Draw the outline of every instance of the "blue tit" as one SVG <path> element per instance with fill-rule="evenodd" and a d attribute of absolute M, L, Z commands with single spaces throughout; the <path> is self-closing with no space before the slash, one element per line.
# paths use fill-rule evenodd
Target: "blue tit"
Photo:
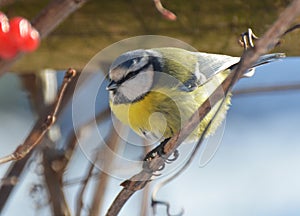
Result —
<path fill-rule="evenodd" d="M 164 47 L 166 48 L 141 49 L 127 52 L 118 57 L 112 64 L 109 71 L 109 76 L 110 82 L 107 87 L 110 97 L 110 106 L 113 113 L 120 121 L 129 126 L 139 135 L 151 141 L 160 141 L 167 140 L 180 130 L 184 124 L 209 96 L 223 81 L 237 64 L 241 58 L 226 55 L 212 54 L 200 52 L 193 52 L 178 48 Z M 209 129 L 207 130 L 207 134 L 212 134 L 220 124 L 224 118 L 229 107 L 231 94 L 229 94 L 215 118 Z M 212 117 L 217 110 L 217 103 L 191 135 L 189 138 L 194 139 L 201 135 Z M 256 66 L 273 61 L 284 56 L 284 54 L 278 53 L 262 56 L 251 69 L 246 72 L 243 76 L 252 76 Z"/>

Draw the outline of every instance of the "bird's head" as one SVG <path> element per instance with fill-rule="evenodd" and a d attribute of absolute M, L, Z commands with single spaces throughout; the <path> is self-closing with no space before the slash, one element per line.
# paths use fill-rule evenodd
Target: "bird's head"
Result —
<path fill-rule="evenodd" d="M 110 92 L 111 101 L 115 104 L 121 104 L 132 103 L 142 99 L 146 94 L 150 91 L 154 81 L 154 77 L 155 71 L 161 71 L 160 65 L 161 65 L 159 53 L 154 51 L 146 50 L 139 49 L 139 50 L 130 51 L 123 54 L 116 59 L 112 64 L 109 70 L 109 76 L 110 82 L 106 89 Z"/>

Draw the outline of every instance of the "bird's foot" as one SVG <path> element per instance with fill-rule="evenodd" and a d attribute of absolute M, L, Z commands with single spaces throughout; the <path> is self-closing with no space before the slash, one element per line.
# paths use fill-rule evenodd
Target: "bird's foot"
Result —
<path fill-rule="evenodd" d="M 253 32 L 251 28 L 248 28 L 248 31 L 241 34 L 239 41 L 239 43 L 244 49 L 245 50 L 250 49 L 248 48 L 252 48 L 254 47 L 254 43 L 253 41 L 258 39 L 258 38 Z"/>
<path fill-rule="evenodd" d="M 147 170 L 148 169 L 150 169 L 148 165 L 150 161 L 152 161 L 155 157 L 159 156 L 160 157 L 164 160 L 164 162 L 169 164 L 170 163 L 174 161 L 179 157 L 179 153 L 178 150 L 175 150 L 172 158 L 170 158 L 166 156 L 166 152 L 164 150 L 165 145 L 170 139 L 171 138 L 167 138 L 156 147 L 148 153 L 146 155 L 144 159 L 144 161 L 143 168 Z M 165 165 L 164 163 L 157 171 L 160 171 L 164 169 Z M 150 171 L 152 172 L 151 169 Z"/>

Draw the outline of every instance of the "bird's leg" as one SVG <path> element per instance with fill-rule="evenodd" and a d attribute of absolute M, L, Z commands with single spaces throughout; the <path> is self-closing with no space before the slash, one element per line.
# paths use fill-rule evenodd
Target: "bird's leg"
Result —
<path fill-rule="evenodd" d="M 165 152 L 164 153 L 164 148 L 165 144 L 169 141 L 170 138 L 168 138 L 164 140 L 157 146 L 149 152 L 146 155 L 144 159 L 144 161 L 148 161 L 148 162 L 150 161 L 158 155 L 163 158 L 164 158 Z"/>
<path fill-rule="evenodd" d="M 174 161 L 177 160 L 178 156 L 179 158 L 179 151 L 176 149 L 173 153 L 173 158 L 167 158 L 166 157 L 165 162 L 169 164 Z"/>
<path fill-rule="evenodd" d="M 253 48 L 254 46 L 253 40 L 257 40 L 259 38 L 253 33 L 252 29 L 248 28 L 248 31 L 241 34 L 239 42 L 239 43 L 246 51 L 249 48 Z"/>
<path fill-rule="evenodd" d="M 165 156 L 166 152 L 165 153 L 164 148 L 166 144 L 170 139 L 171 138 L 166 138 L 168 139 L 163 140 L 160 144 L 148 153 L 146 155 L 144 159 L 144 160 L 146 163 L 151 161 L 153 159 L 158 155 L 160 157 L 167 163 L 171 163 L 171 162 L 176 160 L 179 156 L 179 154 L 178 150 L 175 150 L 173 154 L 173 158 L 169 158 Z M 161 171 L 164 167 L 163 165 L 158 171 Z M 147 167 L 144 163 L 144 168 L 148 168 Z"/>
<path fill-rule="evenodd" d="M 240 37 L 239 41 L 238 41 L 241 46 L 246 50 L 249 48 L 253 48 L 254 46 L 254 45 L 253 41 L 259 39 L 253 32 L 251 28 L 248 28 L 248 31 L 241 34 Z M 300 24 L 296 24 L 287 30 L 282 34 L 282 37 L 291 32 L 295 30 L 300 28 Z M 277 46 L 281 44 L 281 40 L 283 39 L 280 39 L 276 45 Z"/>

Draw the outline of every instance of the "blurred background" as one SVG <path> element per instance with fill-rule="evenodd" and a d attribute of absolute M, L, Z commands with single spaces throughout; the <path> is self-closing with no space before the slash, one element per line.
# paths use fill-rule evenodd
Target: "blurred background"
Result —
<path fill-rule="evenodd" d="M 93 57 L 108 46 L 126 38 L 142 35 L 162 35 L 178 39 L 200 51 L 240 56 L 243 50 L 237 43 L 240 34 L 250 27 L 259 36 L 267 30 L 290 1 L 284 0 L 247 1 L 243 0 L 226 1 L 172 0 L 162 2 L 165 7 L 177 15 L 177 21 L 166 20 L 157 10 L 151 0 L 105 1 L 90 0 L 60 23 L 49 35 L 42 40 L 39 49 L 18 59 L 0 78 L 0 157 L 7 155 L 23 142 L 39 119 L 46 114 L 56 97 L 59 88 L 62 84 L 65 70 L 70 67 L 91 72 L 82 82 L 74 80 L 66 94 L 57 121 L 37 148 L 21 161 L 0 165 L 0 215 L 104 215 L 111 203 L 122 188 L 119 184 L 125 179 L 138 172 L 141 166 L 139 162 L 145 153 L 143 141 L 127 128 L 117 123 L 113 125 L 108 107 L 108 98 L 105 90 L 107 69 L 113 59 L 110 55 L 101 62 L 94 62 Z M 299 126 L 300 120 L 300 57 L 299 30 L 285 36 L 280 45 L 273 51 L 287 53 L 287 58 L 258 68 L 254 77 L 242 80 L 235 86 L 232 104 L 223 127 L 222 138 L 218 143 L 218 149 L 206 163 L 202 163 L 205 146 L 201 148 L 191 165 L 178 177 L 158 192 L 158 199 L 169 202 L 171 206 L 171 213 L 175 214 L 184 209 L 184 215 L 233 216 L 245 215 L 272 216 L 286 215 L 291 216 L 300 215 L 300 166 Z M 0 10 L 9 17 L 20 16 L 33 20 L 51 1 L 25 0 L 0 0 Z M 150 196 L 155 185 L 163 179 L 159 178 L 151 183 L 145 190 L 137 192 L 122 209 L 120 215 L 152 215 Z M 156 215 L 166 215 L 165 206 L 158 206 Z M 115 152 L 128 160 L 126 163 L 110 153 Z M 85 108 L 92 102 L 93 110 Z M 0 68 L 6 62 L 1 60 Z M 99 132 L 103 140 L 99 141 Z M 130 139 L 128 143 L 123 137 Z"/>
<path fill-rule="evenodd" d="M 48 68 L 63 69 L 67 67 L 83 68 L 92 57 L 100 50 L 122 39 L 139 35 L 162 35 L 176 38 L 189 44 L 200 51 L 240 56 L 242 52 L 242 48 L 236 44 L 240 34 L 251 27 L 258 37 L 272 24 L 280 13 L 291 1 L 285 0 L 269 0 L 249 2 L 245 0 L 224 1 L 218 0 L 212 2 L 201 0 L 192 0 L 187 3 L 181 0 L 163 1 L 164 6 L 177 15 L 177 21 L 170 21 L 164 18 L 156 9 L 152 0 L 135 1 L 131 0 L 100 1 L 90 0 L 65 20 L 48 36 L 43 40 L 39 50 L 25 57 L 12 67 L 18 71 L 24 71 Z M 34 19 L 37 15 L 50 1 L 26 0 L 3 0 L 0 6 L 2 11 L 6 13 L 8 17 L 23 16 L 30 20 Z M 283 50 L 290 55 L 299 55 L 299 46 L 298 33 L 294 32 L 286 36 L 279 50 Z"/>

